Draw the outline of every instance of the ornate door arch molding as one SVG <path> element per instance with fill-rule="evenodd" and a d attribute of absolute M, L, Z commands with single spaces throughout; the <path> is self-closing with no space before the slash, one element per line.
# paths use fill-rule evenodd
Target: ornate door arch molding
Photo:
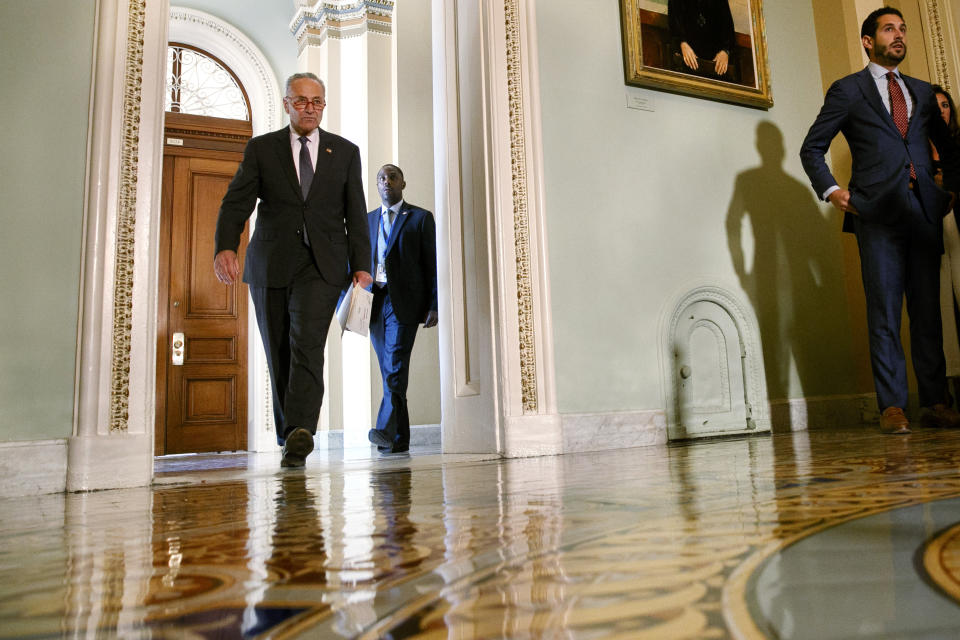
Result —
<path fill-rule="evenodd" d="M 174 6 L 170 8 L 169 40 L 191 45 L 205 50 L 216 56 L 235 72 L 247 92 L 251 105 L 251 120 L 254 136 L 279 128 L 282 123 L 282 115 L 280 89 L 277 79 L 265 56 L 255 44 L 235 27 L 212 15 L 198 10 Z"/>

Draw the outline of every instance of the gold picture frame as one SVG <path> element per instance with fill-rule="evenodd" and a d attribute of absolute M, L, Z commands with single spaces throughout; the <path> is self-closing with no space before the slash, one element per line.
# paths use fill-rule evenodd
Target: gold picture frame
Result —
<path fill-rule="evenodd" d="M 694 16 L 689 15 L 694 0 L 620 0 L 625 83 L 631 85 L 763 109 L 773 107 L 762 6 L 762 0 L 715 0 L 725 4 L 729 11 L 722 15 L 722 8 L 716 7 L 718 17 L 702 9 Z M 692 56 L 696 69 L 690 66 L 690 45 L 683 47 L 684 28 L 689 30 L 688 41 L 700 37 L 701 46 L 707 50 L 706 57 L 700 58 L 704 49 Z M 720 77 L 716 72 L 725 62 L 727 71 Z M 714 57 L 709 49 L 722 45 Z M 711 19 L 720 27 L 711 29 Z M 671 6 L 675 9 L 672 19 L 669 13 Z M 712 2 L 705 2 L 697 6 L 709 6 Z"/>

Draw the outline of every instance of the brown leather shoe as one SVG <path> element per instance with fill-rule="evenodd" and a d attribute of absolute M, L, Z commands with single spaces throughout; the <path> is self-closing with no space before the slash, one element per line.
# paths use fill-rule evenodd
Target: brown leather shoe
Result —
<path fill-rule="evenodd" d="M 938 403 L 930 407 L 925 407 L 920 410 L 920 423 L 922 427 L 939 428 L 960 428 L 960 412 L 942 403 Z"/>
<path fill-rule="evenodd" d="M 882 413 L 880 420 L 880 427 L 882 432 L 886 434 L 900 435 L 911 433 L 908 421 L 902 409 L 897 407 L 888 407 Z"/>

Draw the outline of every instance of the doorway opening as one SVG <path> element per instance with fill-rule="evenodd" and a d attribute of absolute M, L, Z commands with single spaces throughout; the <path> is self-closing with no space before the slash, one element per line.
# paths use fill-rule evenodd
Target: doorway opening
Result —
<path fill-rule="evenodd" d="M 252 134 L 249 99 L 237 76 L 216 57 L 198 48 L 172 42 L 168 48 L 159 251 L 155 455 L 243 450 L 247 448 L 247 408 L 248 324 L 246 288 L 228 287 L 217 281 L 210 267 L 214 251 L 213 238 L 220 203 L 241 159 L 245 144 Z M 242 259 L 248 238 L 245 233 L 238 252 Z"/>
<path fill-rule="evenodd" d="M 409 189 L 404 199 L 435 211 L 434 194 L 432 91 L 431 61 L 431 41 L 412 36 L 424 21 L 429 21 L 431 5 L 412 10 L 402 27 L 407 37 L 396 31 L 399 75 L 395 85 L 394 106 L 399 110 L 396 139 L 389 150 L 380 143 L 368 145 L 369 153 L 364 160 L 369 210 L 379 205 L 379 200 L 374 200 L 376 167 L 388 162 L 399 163 L 408 174 Z M 335 322 L 329 334 L 325 364 L 325 398 L 315 441 L 317 449 L 337 449 L 362 445 L 370 451 L 366 436 L 381 401 L 381 377 L 376 359 L 367 338 L 341 337 Z M 234 70 L 240 92 L 249 96 L 249 116 L 254 136 L 282 127 L 282 111 L 272 108 L 280 104 L 282 88 L 259 47 L 229 24 L 237 10 L 220 17 L 181 7 L 170 8 L 170 38 L 191 51 L 201 51 L 220 62 L 229 74 Z M 440 402 L 439 341 L 436 329 L 419 331 L 413 357 L 408 394 L 414 444 L 440 446 Z M 252 451 L 276 451 L 268 374 L 252 314 L 248 303 L 247 323 L 250 329 L 246 345 L 247 441 L 243 448 Z M 329 109 L 322 126 L 350 138 L 345 117 Z M 172 336 L 158 337 L 158 367 L 171 368 L 170 352 Z M 155 439 L 157 456 L 175 451 L 162 446 L 159 434 Z M 162 419 L 161 394 L 158 384 L 157 433 Z M 340 114 L 351 112 L 349 103 L 341 101 Z M 250 218 L 248 232 L 252 232 L 256 224 L 256 212 Z M 336 88 L 333 92 L 349 99 L 349 92 Z M 167 302 L 161 293 L 157 306 L 163 308 Z M 378 114 L 370 122 L 379 122 L 384 114 Z M 339 87 L 335 74 L 330 87 Z M 359 344 L 348 345 L 352 338 Z"/>

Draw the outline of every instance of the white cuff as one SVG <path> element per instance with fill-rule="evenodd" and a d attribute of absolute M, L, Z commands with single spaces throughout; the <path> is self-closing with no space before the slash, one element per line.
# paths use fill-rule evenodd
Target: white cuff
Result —
<path fill-rule="evenodd" d="M 829 195 L 836 191 L 840 190 L 840 187 L 837 185 L 833 185 L 826 190 L 823 195 L 823 199 L 824 201 L 828 201 Z"/>

